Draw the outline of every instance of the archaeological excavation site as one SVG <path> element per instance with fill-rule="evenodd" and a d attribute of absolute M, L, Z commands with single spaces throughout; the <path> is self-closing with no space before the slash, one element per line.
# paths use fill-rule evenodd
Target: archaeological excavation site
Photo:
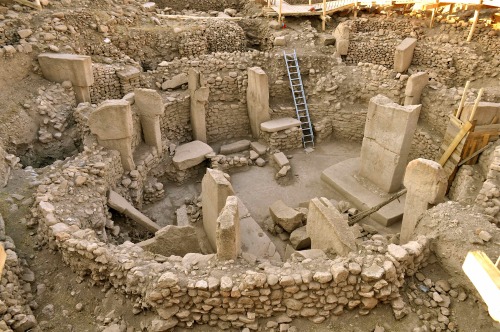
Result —
<path fill-rule="evenodd" d="M 215 331 L 262 332 L 485 332 L 500 330 L 500 0 L 0 0 L 0 332 L 106 332 Z"/>

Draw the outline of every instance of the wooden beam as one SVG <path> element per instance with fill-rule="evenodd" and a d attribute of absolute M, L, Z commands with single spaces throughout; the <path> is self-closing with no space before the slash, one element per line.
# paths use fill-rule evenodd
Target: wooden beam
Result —
<path fill-rule="evenodd" d="M 481 296 L 488 307 L 490 316 L 496 321 L 500 323 L 500 270 L 493 263 L 485 253 L 481 251 L 473 251 L 468 253 L 463 264 L 462 268 L 465 273 Z"/>
<path fill-rule="evenodd" d="M 470 130 L 473 126 L 471 122 L 467 121 L 461 128 L 460 130 L 451 143 L 445 151 L 439 161 L 440 166 L 444 166 L 450 157 L 462 140 Z"/>
<path fill-rule="evenodd" d="M 478 105 L 482 97 L 483 92 L 483 88 L 481 88 L 476 99 L 474 104 L 473 109 L 470 115 L 469 120 L 471 122 L 473 121 L 477 110 Z"/>
<path fill-rule="evenodd" d="M 0 245 L 0 278 L 1 280 L 2 273 L 5 265 L 6 259 L 6 253 L 4 247 Z"/>
<path fill-rule="evenodd" d="M 201 20 L 205 19 L 214 20 L 226 20 L 239 21 L 245 19 L 242 17 L 223 17 L 199 16 L 179 15 L 174 15 L 156 14 L 158 17 L 163 18 L 178 20 L 187 20 L 192 19 Z"/>
<path fill-rule="evenodd" d="M 467 39 L 467 42 L 469 42 L 471 41 L 477 24 L 479 17 L 480 6 L 475 10 L 474 14 L 473 23 Z M 482 2 L 482 0 L 481 0 L 481 4 Z"/>
<path fill-rule="evenodd" d="M 278 0 L 280 1 L 279 5 L 279 9 L 278 22 L 281 23 L 282 23 L 282 4 L 283 0 Z"/>
<path fill-rule="evenodd" d="M 464 105 L 465 104 L 466 96 L 470 83 L 470 81 L 467 81 L 465 86 L 464 89 L 460 104 L 456 114 L 457 119 L 458 117 L 459 119 Z"/>
<path fill-rule="evenodd" d="M 325 31 L 326 29 L 326 0 L 323 0 L 323 7 L 322 24 L 322 31 Z"/>

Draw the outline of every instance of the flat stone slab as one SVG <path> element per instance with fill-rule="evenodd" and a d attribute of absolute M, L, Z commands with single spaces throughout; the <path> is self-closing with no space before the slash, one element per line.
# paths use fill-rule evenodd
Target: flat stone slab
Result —
<path fill-rule="evenodd" d="M 284 130 L 295 127 L 299 127 L 302 123 L 298 120 L 293 118 L 279 118 L 281 119 L 276 119 L 269 121 L 261 123 L 261 130 L 265 132 L 270 132 L 270 133 L 279 131 Z"/>
<path fill-rule="evenodd" d="M 260 155 L 264 155 L 265 154 L 267 150 L 267 146 L 259 142 L 251 142 L 251 144 L 250 145 L 253 150 Z"/>
<path fill-rule="evenodd" d="M 278 166 L 279 170 L 280 169 L 285 166 L 289 166 L 290 164 L 289 160 L 283 152 L 281 152 L 273 154 L 273 159 Z"/>
<path fill-rule="evenodd" d="M 175 167 L 180 170 L 185 170 L 189 168 L 193 167 L 201 163 L 206 159 L 206 155 L 214 152 L 212 148 L 204 142 L 200 141 L 194 141 L 178 146 L 175 151 L 175 154 L 173 158 L 173 162 Z"/>
<path fill-rule="evenodd" d="M 242 140 L 221 146 L 220 150 L 220 154 L 221 154 L 225 155 L 239 152 L 247 150 L 250 148 L 250 143 L 252 143 L 248 140 Z"/>
<path fill-rule="evenodd" d="M 382 190 L 373 190 L 374 185 L 370 183 L 370 188 L 364 185 L 355 178 L 359 172 L 360 158 L 354 158 L 343 161 L 328 168 L 322 172 L 321 179 L 331 186 L 350 202 L 355 205 L 358 210 L 363 211 L 383 202 L 389 198 L 392 194 L 383 193 Z M 382 226 L 389 226 L 402 220 L 404 209 L 406 195 L 403 196 L 385 206 L 370 216 Z"/>
<path fill-rule="evenodd" d="M 267 258 L 273 261 L 281 261 L 281 257 L 271 239 L 266 234 L 255 220 L 251 216 L 248 210 L 242 201 L 238 198 L 238 206 L 240 217 L 241 248 L 243 252 L 249 253 L 260 258 Z"/>

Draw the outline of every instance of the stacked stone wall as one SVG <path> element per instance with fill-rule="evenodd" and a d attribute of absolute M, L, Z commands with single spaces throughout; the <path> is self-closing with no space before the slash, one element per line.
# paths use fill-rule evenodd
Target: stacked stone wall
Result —
<path fill-rule="evenodd" d="M 107 220 L 109 215 L 105 206 L 107 189 L 114 187 L 122 175 L 114 170 L 120 169 L 119 157 L 103 150 L 87 151 L 67 161 L 46 177 L 36 193 L 36 202 L 32 210 L 33 216 L 38 222 L 38 236 L 40 241 L 48 243 L 50 247 L 60 251 L 65 262 L 79 275 L 91 279 L 92 283 L 114 287 L 123 293 L 132 295 L 135 300 L 134 310 L 155 310 L 158 314 L 157 323 L 171 326 L 188 327 L 194 324 L 208 324 L 223 329 L 247 327 L 258 330 L 258 318 L 268 317 L 284 314 L 292 318 L 303 317 L 319 324 L 331 315 L 339 315 L 348 310 L 358 310 L 361 315 L 367 314 L 379 303 L 391 303 L 397 317 L 404 317 L 404 304 L 399 290 L 403 286 L 405 276 L 411 276 L 424 264 L 429 253 L 428 240 L 423 237 L 402 246 L 387 243 L 383 237 L 375 237 L 361 244 L 359 251 L 350 254 L 346 257 L 305 259 L 299 256 L 283 264 L 262 261 L 259 269 L 243 260 L 238 260 L 230 264 L 217 262 L 214 255 L 189 254 L 184 257 L 173 256 L 162 259 L 129 242 L 118 245 L 108 244 L 105 225 L 95 224 L 96 220 Z M 81 214 L 67 208 L 72 202 L 80 200 Z M 84 184 L 75 185 L 73 179 L 76 174 L 87 178 Z M 92 214 L 87 214 L 88 206 L 93 206 Z"/>

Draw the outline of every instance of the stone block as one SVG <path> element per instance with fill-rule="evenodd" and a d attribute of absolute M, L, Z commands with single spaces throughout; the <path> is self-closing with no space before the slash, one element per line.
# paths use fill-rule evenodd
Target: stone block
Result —
<path fill-rule="evenodd" d="M 256 152 L 260 155 L 262 155 L 266 154 L 267 150 L 267 146 L 259 142 L 251 142 L 250 147 Z"/>
<path fill-rule="evenodd" d="M 335 42 L 336 40 L 334 36 L 329 34 L 322 33 L 320 34 L 319 35 L 319 41 L 320 45 L 327 46 L 331 45 L 335 45 Z"/>
<path fill-rule="evenodd" d="M 189 253 L 201 253 L 201 249 L 197 237 L 195 228 L 191 226 L 179 226 L 169 225 L 162 228 L 156 232 L 154 238 L 143 241 L 137 244 L 145 250 L 149 251 L 155 254 L 162 255 L 167 257 L 174 255 L 183 257 L 185 255 Z"/>
<path fill-rule="evenodd" d="M 220 151 L 219 153 L 225 155 L 231 154 L 247 150 L 250 148 L 250 143 L 252 143 L 248 140 L 242 140 L 235 142 L 221 146 Z"/>
<path fill-rule="evenodd" d="M 235 260 L 241 252 L 241 244 L 240 223 L 238 207 L 238 200 L 236 196 L 227 196 L 226 203 L 219 215 L 217 219 L 216 240 L 217 256 L 219 260 Z"/>
<path fill-rule="evenodd" d="M 479 102 L 474 118 L 476 121 L 476 126 L 483 125 L 488 125 L 494 123 L 494 119 L 500 119 L 500 103 L 486 102 Z M 464 122 L 469 120 L 473 107 L 474 103 L 466 103 L 462 112 L 460 118 Z"/>
<path fill-rule="evenodd" d="M 303 214 L 292 208 L 288 206 L 282 201 L 278 200 L 271 205 L 269 209 L 270 210 L 270 214 L 274 222 L 280 226 L 284 229 L 289 233 L 293 232 L 297 228 L 302 226 L 302 222 Z"/>
<path fill-rule="evenodd" d="M 350 252 L 356 250 L 355 238 L 346 220 L 327 198 L 315 198 L 310 201 L 306 229 L 311 241 L 311 249 L 321 249 L 325 251 L 333 251 L 339 255 L 344 256 Z"/>
<path fill-rule="evenodd" d="M 231 184 L 222 171 L 210 169 L 207 169 L 206 173 L 202 181 L 202 200 L 203 222 L 204 230 L 213 249 L 217 249 L 216 233 L 217 227 L 217 220 L 220 213 L 226 204 L 227 197 L 235 195 Z"/>
<path fill-rule="evenodd" d="M 294 249 L 299 250 L 307 249 L 311 247 L 311 240 L 308 235 L 307 233 L 306 226 L 305 226 L 298 228 L 291 233 L 290 236 L 290 241 Z"/>
<path fill-rule="evenodd" d="M 276 119 L 261 123 L 260 128 L 262 131 L 271 133 L 280 131 L 295 127 L 300 127 L 301 123 L 299 120 L 292 118 L 278 118 L 280 119 Z"/>
<path fill-rule="evenodd" d="M 277 36 L 279 37 L 275 37 L 274 42 L 274 46 L 286 46 L 287 43 L 286 38 L 285 36 Z"/>
<path fill-rule="evenodd" d="M 273 154 L 273 159 L 276 164 L 278 169 L 280 169 L 284 167 L 285 166 L 289 166 L 290 164 L 289 160 L 283 152 L 281 152 Z"/>
<path fill-rule="evenodd" d="M 107 202 L 108 206 L 130 218 L 143 227 L 149 231 L 154 232 L 161 230 L 159 226 L 142 213 L 133 207 L 133 205 L 120 195 L 114 191 L 110 190 L 108 194 L 108 200 Z"/>
<path fill-rule="evenodd" d="M 400 190 L 409 152 L 421 109 L 421 105 L 400 106 L 388 98 L 382 95 L 377 95 L 370 100 L 365 128 L 364 137 L 361 152 L 361 156 L 360 175 L 371 181 L 385 192 L 389 193 Z"/>
<path fill-rule="evenodd" d="M 176 168 L 180 170 L 185 170 L 189 168 L 193 167 L 201 163 L 206 159 L 206 155 L 214 152 L 212 148 L 204 142 L 198 141 L 194 141 L 179 146 L 176 148 L 174 157 L 173 158 L 173 163 Z"/>
<path fill-rule="evenodd" d="M 413 38 L 406 38 L 396 47 L 394 59 L 394 70 L 400 73 L 405 72 L 409 67 L 412 61 L 415 47 L 416 47 L 417 39 Z"/>
<path fill-rule="evenodd" d="M 162 85 L 162 89 L 164 90 L 171 89 L 175 89 L 183 85 L 188 83 L 188 76 L 186 73 L 182 73 L 175 76 L 169 80 L 166 80 Z"/>

